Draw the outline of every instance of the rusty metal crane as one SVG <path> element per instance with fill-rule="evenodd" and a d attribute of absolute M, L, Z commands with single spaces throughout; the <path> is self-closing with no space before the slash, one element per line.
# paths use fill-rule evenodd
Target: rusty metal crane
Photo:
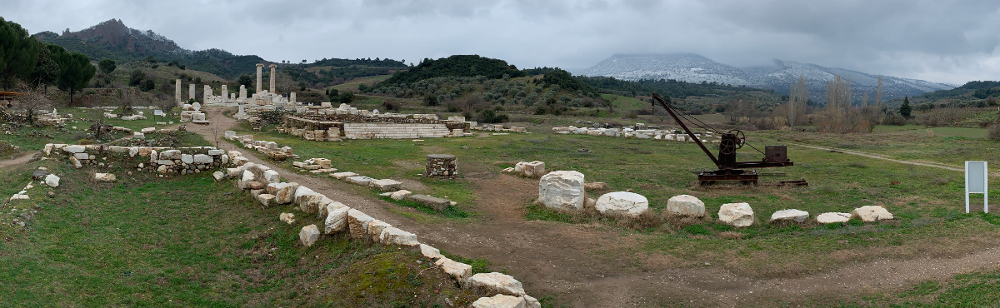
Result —
<path fill-rule="evenodd" d="M 671 116 L 686 133 L 704 152 L 716 165 L 718 169 L 714 171 L 704 171 L 699 173 L 699 181 L 703 184 L 710 184 L 721 181 L 739 181 L 745 184 L 757 184 L 759 174 L 752 168 L 779 167 L 793 166 L 793 162 L 788 159 L 786 146 L 765 146 L 764 159 L 760 161 L 750 161 L 740 162 L 736 161 L 736 151 L 746 145 L 746 138 L 743 132 L 739 130 L 730 130 L 726 132 L 721 132 L 694 118 L 688 118 L 682 114 L 671 105 L 669 99 L 665 100 L 654 92 L 652 99 L 654 103 L 659 103 Z M 696 125 L 700 125 L 704 129 L 720 133 L 721 139 L 717 157 L 712 153 L 682 120 L 682 117 Z M 806 181 L 786 181 L 778 184 L 789 185 L 807 185 Z"/>

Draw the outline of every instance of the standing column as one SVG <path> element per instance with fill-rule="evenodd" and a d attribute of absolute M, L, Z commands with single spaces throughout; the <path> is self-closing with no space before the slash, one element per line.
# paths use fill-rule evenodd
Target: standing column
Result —
<path fill-rule="evenodd" d="M 245 86 L 246 85 L 240 85 L 239 94 L 239 100 L 244 101 L 246 100 L 247 96 L 247 90 Z"/>
<path fill-rule="evenodd" d="M 255 93 L 260 93 L 262 90 L 262 69 L 264 65 L 262 64 L 258 64 L 256 65 L 257 71 L 257 79 Z"/>
<path fill-rule="evenodd" d="M 209 98 L 213 96 L 213 90 L 212 90 L 210 85 L 204 85 L 203 98 L 203 104 L 207 104 L 209 100 Z"/>
<path fill-rule="evenodd" d="M 223 101 L 229 100 L 230 98 L 227 87 L 227 85 L 222 85 L 221 88 L 221 96 L 223 99 Z"/>
<path fill-rule="evenodd" d="M 270 88 L 269 88 L 271 93 L 276 93 L 275 86 L 276 80 L 275 75 L 276 65 L 272 63 L 269 67 L 270 69 L 270 73 L 269 77 L 270 81 Z"/>
<path fill-rule="evenodd" d="M 290 92 L 290 97 L 289 102 L 291 103 L 295 103 L 296 101 L 296 92 Z"/>
<path fill-rule="evenodd" d="M 192 99 L 196 100 L 196 96 L 195 98 L 196 93 L 195 84 L 191 83 L 193 84 L 189 84 L 189 100 L 193 100 Z"/>
<path fill-rule="evenodd" d="M 181 79 L 176 79 L 175 84 L 175 99 L 177 104 L 180 105 L 182 104 L 182 96 L 181 83 Z"/>

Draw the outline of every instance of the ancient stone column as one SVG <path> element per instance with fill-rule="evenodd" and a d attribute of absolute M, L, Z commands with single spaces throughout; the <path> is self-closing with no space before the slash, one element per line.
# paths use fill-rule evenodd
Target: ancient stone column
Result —
<path fill-rule="evenodd" d="M 276 65 L 274 64 L 269 65 L 270 71 L 269 79 L 270 83 L 270 87 L 269 89 L 271 93 L 276 93 L 275 84 L 276 84 L 276 80 L 275 75 Z"/>
<path fill-rule="evenodd" d="M 256 92 L 254 93 L 260 93 L 262 90 L 262 68 L 265 66 L 262 64 L 258 64 L 256 65 L 257 69 L 257 73 Z"/>
<path fill-rule="evenodd" d="M 196 99 L 196 95 L 195 84 L 189 84 L 189 100 L 192 99 Z"/>
<path fill-rule="evenodd" d="M 177 104 L 180 105 L 182 104 L 182 96 L 181 83 L 181 79 L 176 79 L 175 84 L 175 99 Z"/>
<path fill-rule="evenodd" d="M 241 85 L 239 91 L 239 99 L 245 101 L 247 97 L 247 91 L 245 85 Z"/>
<path fill-rule="evenodd" d="M 290 92 L 290 97 L 289 102 L 291 103 L 295 103 L 296 101 L 296 92 Z"/>
<path fill-rule="evenodd" d="M 213 96 L 213 91 L 210 86 L 211 85 L 204 85 L 203 98 L 203 103 L 208 103 L 210 97 Z"/>
<path fill-rule="evenodd" d="M 228 92 L 227 85 L 222 85 L 221 88 L 221 96 L 223 99 L 223 101 L 228 100 L 230 97 Z"/>

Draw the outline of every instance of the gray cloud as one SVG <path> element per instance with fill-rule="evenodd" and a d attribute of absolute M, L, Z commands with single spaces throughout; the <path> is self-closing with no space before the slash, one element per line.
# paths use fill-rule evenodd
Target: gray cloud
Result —
<path fill-rule="evenodd" d="M 755 1 L 560 0 L 546 1 L 518 0 L 374 0 L 330 1 L 302 0 L 264 1 L 131 1 L 91 0 L 85 1 L 3 0 L 3 18 L 20 23 L 32 32 L 71 30 L 75 31 L 115 17 L 123 20 L 129 27 L 161 33 L 188 49 L 222 48 L 237 54 L 256 54 L 273 61 L 330 58 L 386 57 L 416 62 L 423 58 L 437 58 L 457 54 L 476 54 L 503 59 L 520 67 L 555 66 L 570 68 L 586 68 L 615 53 L 699 53 L 722 63 L 740 66 L 770 63 L 775 58 L 857 70 L 872 73 L 955 83 L 985 79 L 999 79 L 1000 59 L 1000 3 L 993 1 L 946 2 L 926 0 L 838 1 L 759 0 Z"/>

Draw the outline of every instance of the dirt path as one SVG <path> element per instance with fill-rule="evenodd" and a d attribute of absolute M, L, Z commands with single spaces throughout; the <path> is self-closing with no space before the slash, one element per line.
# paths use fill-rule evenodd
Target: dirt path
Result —
<path fill-rule="evenodd" d="M 3 160 L 0 160 L 0 169 L 9 168 L 7 167 L 13 166 L 22 165 L 26 163 L 31 159 L 35 152 L 29 152 L 15 158 Z"/>
<path fill-rule="evenodd" d="M 1000 242 L 970 254 L 953 258 L 924 258 L 909 260 L 883 260 L 851 264 L 825 273 L 785 279 L 754 279 L 740 276 L 720 267 L 702 266 L 664 255 L 648 255 L 631 252 L 649 238 L 595 225 L 579 225 L 542 221 L 524 221 L 525 204 L 537 196 L 537 181 L 504 175 L 467 179 L 476 187 L 479 198 L 474 211 L 479 215 L 473 222 L 446 222 L 434 224 L 421 224 L 403 215 L 414 210 L 355 193 L 354 188 L 338 181 L 298 174 L 278 167 L 253 155 L 246 155 L 252 162 L 264 164 L 280 171 L 283 178 L 308 186 L 315 191 L 418 235 L 422 242 L 471 258 L 485 258 L 493 263 L 492 268 L 505 270 L 523 283 L 529 294 L 540 296 L 554 294 L 571 307 L 656 307 L 666 304 L 676 306 L 678 297 L 688 300 L 688 306 L 756 306 L 773 304 L 776 298 L 789 300 L 834 296 L 851 299 L 851 295 L 895 289 L 929 279 L 945 279 L 959 273 L 1000 268 Z M 219 108 L 206 108 L 211 126 L 188 125 L 188 130 L 202 135 L 210 141 L 235 124 L 235 120 L 223 116 Z M 227 150 L 238 149 L 233 144 L 221 142 L 220 147 Z M 879 159 L 884 157 L 861 155 Z"/>

